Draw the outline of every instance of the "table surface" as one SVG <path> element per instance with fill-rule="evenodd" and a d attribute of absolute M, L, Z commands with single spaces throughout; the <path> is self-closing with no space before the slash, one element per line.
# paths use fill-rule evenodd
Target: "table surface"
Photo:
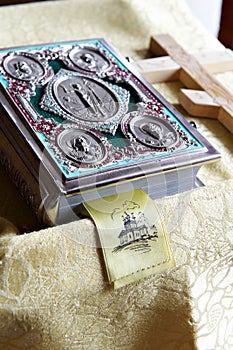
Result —
<path fill-rule="evenodd" d="M 222 42 L 224 46 L 228 48 L 233 49 L 233 23 L 232 18 L 233 8 L 233 4 L 232 0 L 222 0 L 222 11 L 221 15 L 220 24 L 218 35 L 218 39 Z M 0 0 L 0 6 L 5 5 L 19 4 L 36 2 L 43 1 L 48 1 L 46 0 Z"/>
<path fill-rule="evenodd" d="M 0 337 L 0 348 L 7 350 L 14 348 L 28 350 L 35 349 L 68 350 L 91 349 L 122 349 L 126 350 L 145 349 L 231 349 L 233 344 L 232 331 L 233 288 L 232 284 L 233 268 L 233 229 L 232 225 L 233 179 L 233 139 L 231 134 L 215 120 L 196 118 L 198 129 L 222 154 L 221 162 L 204 167 L 198 175 L 207 186 L 191 192 L 161 199 L 155 202 L 161 212 L 176 260 L 176 267 L 165 273 L 145 279 L 114 292 L 108 283 L 102 253 L 96 248 L 97 234 L 93 223 L 88 219 L 19 236 L 15 234 L 0 236 L 0 318 L 1 322 Z M 50 1 L 18 6 L 1 6 L 0 11 L 0 41 L 2 47 L 7 47 L 97 37 L 105 37 L 125 55 L 138 59 L 146 56 L 151 34 L 169 33 L 190 53 L 224 49 L 222 45 L 206 31 L 192 16 L 182 0 L 144 0 L 124 1 L 106 0 L 90 2 L 83 0 Z M 1 177 L 0 186 L 0 216 L 15 218 L 22 224 L 29 218 L 27 209 L 17 205 L 16 195 L 8 180 Z M 154 85 L 160 92 L 189 118 L 178 104 L 178 93 L 182 85 L 178 81 Z M 233 71 L 215 76 L 229 91 L 233 92 Z"/>

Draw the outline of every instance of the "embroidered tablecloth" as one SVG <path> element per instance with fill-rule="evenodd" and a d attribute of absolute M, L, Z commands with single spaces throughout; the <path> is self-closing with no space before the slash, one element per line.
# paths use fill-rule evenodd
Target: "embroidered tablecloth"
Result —
<path fill-rule="evenodd" d="M 5 174 L 1 170 L 0 197 L 0 216 L 7 218 L 16 225 L 35 232 L 17 236 L 12 226 L 0 239 L 0 348 L 5 350 L 22 349 L 26 350 L 95 349 L 233 349 L 233 287 L 232 283 L 233 273 L 233 205 L 233 141 L 232 136 L 217 120 L 197 119 L 198 129 L 222 154 L 222 161 L 204 166 L 198 174 L 207 187 L 156 201 L 161 209 L 176 261 L 176 267 L 167 272 L 127 286 L 115 291 L 108 284 L 101 250 L 95 248 L 97 233 L 92 222 L 86 219 L 58 227 L 37 231 L 39 225 Z M 125 55 L 137 59 L 145 57 L 151 34 L 169 33 L 190 53 L 223 49 L 222 45 L 205 30 L 191 15 L 183 0 L 89 0 L 61 0 L 14 6 L 0 7 L 0 46 L 5 47 L 97 37 L 105 37 Z M 178 93 L 181 83 L 174 82 L 155 85 L 168 100 L 182 110 L 178 103 Z M 233 92 L 233 72 L 215 75 L 229 90 Z M 4 230 L 2 221 L 0 229 Z"/>

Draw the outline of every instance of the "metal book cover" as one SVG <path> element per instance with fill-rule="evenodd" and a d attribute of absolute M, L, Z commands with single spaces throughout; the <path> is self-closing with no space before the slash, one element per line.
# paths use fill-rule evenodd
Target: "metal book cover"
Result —
<path fill-rule="evenodd" d="M 48 200 L 50 208 L 57 208 L 55 216 L 59 216 L 58 212 L 69 206 L 73 207 L 81 201 L 78 196 L 104 188 L 111 188 L 108 194 L 115 193 L 114 184 L 125 184 L 119 191 L 124 191 L 125 185 L 136 182 L 139 188 L 142 181 L 154 175 L 165 174 L 179 170 L 198 167 L 203 163 L 214 160 L 220 157 L 219 153 L 144 79 L 136 71 L 128 61 L 103 39 L 93 39 L 80 41 L 48 44 L 0 50 L 1 116 L 1 128 L 26 166 L 35 174 L 35 180 L 40 187 L 43 207 Z M 61 195 L 65 196 L 67 203 L 62 205 Z"/>

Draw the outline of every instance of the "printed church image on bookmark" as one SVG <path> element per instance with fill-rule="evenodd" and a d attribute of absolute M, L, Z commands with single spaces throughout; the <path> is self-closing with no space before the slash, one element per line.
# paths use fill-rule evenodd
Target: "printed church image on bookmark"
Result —
<path fill-rule="evenodd" d="M 132 213 L 127 213 L 126 211 L 122 217 L 124 225 L 124 229 L 120 233 L 118 237 L 120 241 L 120 245 L 112 251 L 117 252 L 123 248 L 128 249 L 144 253 L 151 249 L 149 242 L 152 239 L 158 238 L 158 231 L 154 223 L 151 228 L 146 222 L 146 218 L 142 212 L 139 212 L 138 218 Z"/>
<path fill-rule="evenodd" d="M 135 189 L 137 190 L 122 193 L 102 198 L 84 203 L 84 206 L 95 222 L 98 232 L 108 275 L 109 282 L 114 284 L 115 289 L 148 276 L 159 273 L 175 266 L 174 259 L 166 232 L 162 222 L 161 215 L 156 205 L 142 189 Z"/>

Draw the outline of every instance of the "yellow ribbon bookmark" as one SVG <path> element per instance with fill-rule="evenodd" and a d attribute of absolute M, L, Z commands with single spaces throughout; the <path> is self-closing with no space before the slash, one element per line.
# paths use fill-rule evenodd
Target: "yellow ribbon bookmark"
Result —
<path fill-rule="evenodd" d="M 157 208 L 154 203 L 143 190 L 138 189 L 133 191 L 117 194 L 84 203 L 85 207 L 95 222 L 103 251 L 106 267 L 110 283 L 113 283 L 115 289 L 150 275 L 156 274 L 175 266 L 173 255 Z"/>

